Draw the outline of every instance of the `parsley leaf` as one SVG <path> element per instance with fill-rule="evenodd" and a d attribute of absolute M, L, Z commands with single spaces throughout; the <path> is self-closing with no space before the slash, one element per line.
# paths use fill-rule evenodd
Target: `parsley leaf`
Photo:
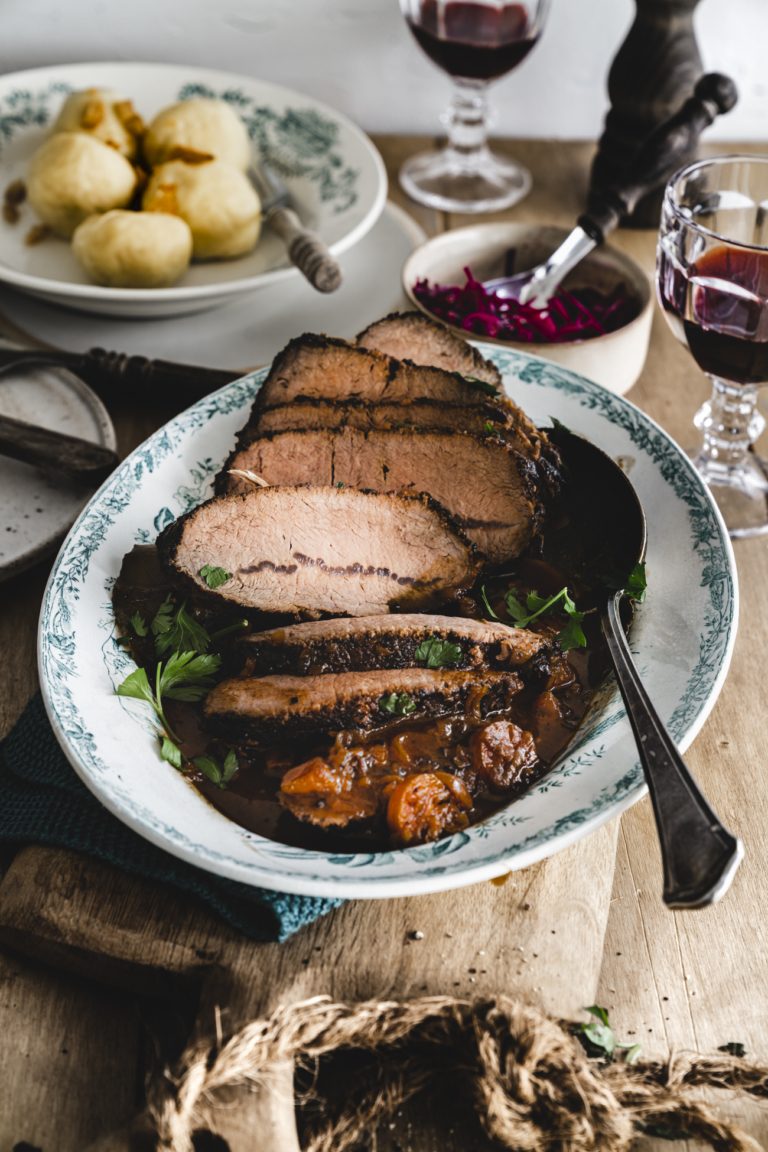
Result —
<path fill-rule="evenodd" d="M 379 706 L 381 710 L 391 715 L 408 716 L 416 710 L 416 703 L 409 694 L 393 692 L 392 694 L 382 696 L 379 701 Z"/>
<path fill-rule="evenodd" d="M 487 433 L 494 433 L 498 431 L 498 426 L 489 420 L 484 423 L 484 431 Z"/>
<path fill-rule="evenodd" d="M 193 759 L 194 766 L 210 781 L 222 789 L 227 787 L 239 769 L 239 764 L 234 750 L 230 748 L 221 766 L 213 756 L 207 755 L 200 756 Z"/>
<path fill-rule="evenodd" d="M 647 588 L 646 571 L 646 567 L 644 562 L 638 562 L 633 568 L 629 576 L 624 590 L 627 596 L 636 602 L 641 603 L 645 598 Z"/>
<path fill-rule="evenodd" d="M 130 618 L 130 625 L 136 635 L 141 638 L 145 638 L 148 633 L 147 625 L 140 613 L 136 610 Z"/>
<path fill-rule="evenodd" d="M 198 574 L 209 588 L 214 590 L 222 585 L 232 578 L 232 574 L 223 568 L 209 564 L 206 564 L 199 569 Z"/>
<path fill-rule="evenodd" d="M 216 760 L 212 757 L 207 755 L 195 757 L 193 761 L 194 766 L 208 779 L 213 783 L 220 786 L 222 777 L 221 770 Z"/>
<path fill-rule="evenodd" d="M 149 684 L 146 669 L 138 668 L 131 673 L 126 678 L 116 689 L 118 695 L 145 701 L 154 707 L 155 703 L 154 693 Z"/>
<path fill-rule="evenodd" d="M 429 637 L 420 643 L 414 654 L 415 661 L 422 663 L 428 668 L 433 669 L 454 666 L 460 662 L 462 655 L 462 650 L 460 645 L 434 637 Z"/>
<path fill-rule="evenodd" d="M 160 734 L 161 746 L 160 755 L 163 760 L 169 762 L 176 770 L 181 770 L 183 761 L 181 750 L 166 734 Z"/>
<path fill-rule="evenodd" d="M 587 647 L 587 641 L 586 636 L 581 625 L 584 613 L 573 612 L 568 621 L 558 634 L 557 640 L 562 652 L 566 652 L 575 648 L 583 648 Z"/>
<path fill-rule="evenodd" d="M 236 755 L 234 749 L 230 749 L 226 755 L 222 767 L 222 787 L 226 787 L 232 780 L 239 770 L 239 763 Z"/>
<path fill-rule="evenodd" d="M 155 640 L 155 648 L 158 656 L 163 657 L 173 651 L 188 651 L 202 653 L 207 651 L 211 643 L 211 638 L 205 628 L 188 612 L 184 602 L 175 612 L 172 598 L 168 597 L 163 603 L 150 624 Z"/>
<path fill-rule="evenodd" d="M 745 1046 L 742 1042 L 731 1041 L 719 1046 L 717 1050 L 728 1054 L 732 1056 L 740 1058 L 746 1056 L 746 1050 Z"/>
<path fill-rule="evenodd" d="M 631 1044 L 619 1043 L 611 1026 L 607 1010 L 597 1005 L 584 1008 L 594 1019 L 575 1027 L 575 1032 L 589 1056 L 599 1057 L 608 1062 L 612 1061 L 618 1051 L 625 1051 L 624 1062 L 632 1065 L 638 1061 L 641 1051 L 641 1046 L 635 1043 Z"/>
<path fill-rule="evenodd" d="M 493 609 L 489 601 L 485 585 L 480 587 L 480 593 L 484 608 L 490 618 L 499 621 L 499 617 Z"/>
<path fill-rule="evenodd" d="M 579 1031 L 580 1035 L 584 1037 L 593 1048 L 598 1049 L 598 1054 L 608 1059 L 612 1058 L 616 1048 L 616 1037 L 610 1025 L 607 1009 L 594 1005 L 584 1009 L 595 1018 L 581 1025 Z"/>
<path fill-rule="evenodd" d="M 575 602 L 569 594 L 566 586 L 549 598 L 543 597 L 534 591 L 528 592 L 524 605 L 512 588 L 508 591 L 505 598 L 505 605 L 515 627 L 526 627 L 536 619 L 556 609 L 562 611 L 568 618 L 568 622 L 558 634 L 557 639 L 562 651 L 565 652 L 576 647 L 587 647 L 586 635 L 581 627 L 585 614 L 577 610 Z"/>
<path fill-rule="evenodd" d="M 164 665 L 161 661 L 157 669 L 157 697 L 190 702 L 200 700 L 213 685 L 213 677 L 220 667 L 221 659 L 218 655 L 189 652 L 173 652 Z"/>
<path fill-rule="evenodd" d="M 473 386 L 485 393 L 494 397 L 499 397 L 499 389 L 493 384 L 487 381 L 472 375 L 465 374 L 464 379 Z"/>

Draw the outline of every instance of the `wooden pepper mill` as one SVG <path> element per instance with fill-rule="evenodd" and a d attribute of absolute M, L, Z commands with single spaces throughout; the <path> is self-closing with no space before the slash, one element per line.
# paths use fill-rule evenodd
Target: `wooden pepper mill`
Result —
<path fill-rule="evenodd" d="M 693 25 L 693 14 L 700 0 L 635 0 L 637 12 L 629 33 L 614 59 L 608 75 L 608 92 L 611 104 L 591 171 L 590 200 L 617 182 L 650 133 L 677 110 L 693 89 L 703 70 Z M 657 227 L 659 220 L 664 180 L 661 185 L 641 199 L 625 223 L 638 227 Z M 679 156 L 679 167 L 695 158 L 698 143 L 694 137 L 687 154 Z"/>

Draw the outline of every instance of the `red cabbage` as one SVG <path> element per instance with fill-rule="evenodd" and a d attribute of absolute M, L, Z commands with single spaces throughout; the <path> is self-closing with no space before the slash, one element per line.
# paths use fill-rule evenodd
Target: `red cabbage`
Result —
<path fill-rule="evenodd" d="M 592 287 L 581 287 L 568 291 L 560 288 L 543 310 L 530 304 L 524 305 L 489 291 L 465 267 L 466 285 L 431 285 L 427 279 L 419 279 L 413 287 L 414 294 L 420 303 L 440 320 L 478 336 L 531 344 L 558 343 L 587 339 L 611 332 L 627 324 L 639 314 L 639 303 L 621 282 L 609 294 Z"/>

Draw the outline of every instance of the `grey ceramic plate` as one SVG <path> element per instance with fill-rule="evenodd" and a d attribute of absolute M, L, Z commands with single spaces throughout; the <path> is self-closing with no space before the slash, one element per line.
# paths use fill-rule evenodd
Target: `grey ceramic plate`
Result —
<path fill-rule="evenodd" d="M 0 580 L 9 578 L 55 550 L 91 494 L 88 489 L 66 480 L 54 473 L 47 474 L 34 467 L 0 456 Z M 86 439 L 112 449 L 116 447 L 115 433 L 108 413 L 99 399 L 84 383 L 66 371 L 49 368 L 37 368 L 0 374 L 0 414 Z M 6 341 L 0 341 L 0 346 L 9 347 Z"/>

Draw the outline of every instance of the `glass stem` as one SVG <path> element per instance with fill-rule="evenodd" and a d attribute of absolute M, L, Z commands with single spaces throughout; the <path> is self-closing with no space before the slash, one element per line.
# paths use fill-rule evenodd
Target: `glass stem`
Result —
<path fill-rule="evenodd" d="M 710 375 L 713 387 L 712 396 L 695 415 L 694 422 L 703 435 L 703 442 L 699 458 L 709 464 L 726 468 L 736 468 L 744 463 L 749 449 L 764 429 L 765 421 L 757 408 L 757 387 L 737 385 Z"/>
<path fill-rule="evenodd" d="M 489 112 L 487 96 L 487 83 L 483 81 L 455 80 L 451 104 L 444 118 L 448 133 L 448 147 L 455 155 L 457 162 L 467 168 L 476 168 L 487 156 L 487 140 L 489 121 Z"/>

